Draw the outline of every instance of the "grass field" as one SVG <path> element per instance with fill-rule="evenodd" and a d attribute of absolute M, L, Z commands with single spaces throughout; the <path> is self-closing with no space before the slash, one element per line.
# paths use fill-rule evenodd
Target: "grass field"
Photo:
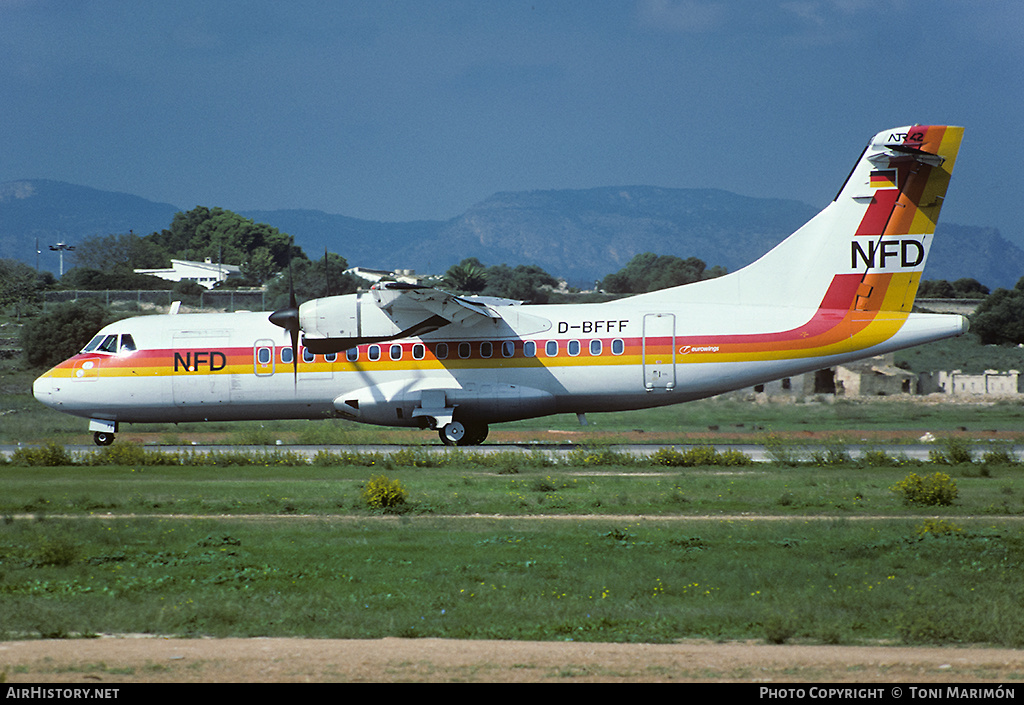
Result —
<path fill-rule="evenodd" d="M 4 490 L 0 503 L 0 628 L 4 637 L 62 637 L 113 632 L 201 635 L 350 637 L 423 636 L 466 638 L 664 642 L 691 637 L 832 643 L 984 643 L 1024 646 L 1024 521 L 1024 485 L 1018 466 L 993 464 L 789 465 L 666 467 L 646 463 L 555 465 L 497 459 L 493 468 L 463 462 L 417 468 L 409 459 L 368 464 L 201 467 L 138 465 L 1 468 Z M 927 476 L 938 469 L 949 474 L 959 493 L 952 506 L 908 507 L 891 488 L 913 471 Z M 361 493 L 368 480 L 382 472 L 407 490 L 407 502 L 392 513 L 369 510 Z"/>
<path fill-rule="evenodd" d="M 112 632 L 200 635 L 353 637 L 422 636 L 469 638 L 665 642 L 692 637 L 823 643 L 981 643 L 1024 647 L 1024 482 L 1020 466 L 999 460 L 998 445 L 974 446 L 973 462 L 913 463 L 896 455 L 881 462 L 849 461 L 842 444 L 913 441 L 926 431 L 942 439 L 1024 443 L 1024 407 L 1018 402 L 936 404 L 910 399 L 756 404 L 739 400 L 711 400 L 651 411 L 593 415 L 585 428 L 569 415 L 495 426 L 489 442 L 571 441 L 584 447 L 573 463 L 556 464 L 536 454 L 495 454 L 486 464 L 455 453 L 429 462 L 414 449 L 376 456 L 325 455 L 312 465 L 292 461 L 287 444 L 439 444 L 434 433 L 359 426 L 341 421 L 126 426 L 100 464 L 0 465 L 0 638 L 84 636 Z M 31 399 L 31 374 L 5 367 L 0 383 L 0 444 L 91 443 L 85 421 L 53 412 Z M 608 444 L 623 443 L 779 442 L 775 464 L 671 467 L 616 456 Z M 949 506 L 908 506 L 893 488 L 911 474 L 947 473 L 959 492 Z M 203 457 L 161 465 L 154 443 L 187 445 L 191 442 L 266 445 L 269 451 L 255 458 Z M 362 490 L 380 473 L 403 485 L 407 503 L 388 512 L 368 509 Z M 812 457 L 799 443 L 825 441 L 824 451 Z"/>

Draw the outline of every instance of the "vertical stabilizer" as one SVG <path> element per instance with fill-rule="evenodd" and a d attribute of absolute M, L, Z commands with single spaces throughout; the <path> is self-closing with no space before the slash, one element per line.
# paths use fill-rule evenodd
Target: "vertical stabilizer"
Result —
<path fill-rule="evenodd" d="M 916 125 L 880 131 L 869 143 L 833 202 L 814 218 L 757 261 L 725 277 L 645 295 L 649 297 L 664 296 L 678 302 L 712 300 L 722 304 L 763 305 L 779 308 L 818 308 L 909 313 L 914 300 L 963 133 L 962 127 Z"/>

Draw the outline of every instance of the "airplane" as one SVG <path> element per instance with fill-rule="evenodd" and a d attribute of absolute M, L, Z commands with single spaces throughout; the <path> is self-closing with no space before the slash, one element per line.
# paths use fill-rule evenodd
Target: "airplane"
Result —
<path fill-rule="evenodd" d="M 297 303 L 292 292 L 288 306 L 277 311 L 155 315 L 130 318 L 107 325 L 77 354 L 36 379 L 33 395 L 46 406 L 87 419 L 97 445 L 112 443 L 121 423 L 343 418 L 370 424 L 436 430 L 445 445 L 477 445 L 485 440 L 490 424 L 563 413 L 623 411 L 681 403 L 966 333 L 968 320 L 958 315 L 916 313 L 912 308 L 963 134 L 961 126 L 913 125 L 881 131 L 871 139 L 834 200 L 807 223 L 751 265 L 720 277 L 602 303 L 537 305 L 505 300 L 459 296 L 433 287 L 382 281 L 367 291 Z M 818 155 L 831 145 L 801 146 Z"/>

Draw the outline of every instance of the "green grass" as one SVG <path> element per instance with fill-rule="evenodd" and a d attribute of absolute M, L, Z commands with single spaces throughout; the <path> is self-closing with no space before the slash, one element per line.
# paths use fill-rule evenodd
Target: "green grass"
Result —
<path fill-rule="evenodd" d="M 969 464 L 942 466 L 959 487 L 953 507 L 906 506 L 892 487 L 908 475 L 908 466 L 815 465 L 675 468 L 636 464 L 610 466 L 482 467 L 466 462 L 430 468 L 385 461 L 382 465 L 181 467 L 145 466 L 0 467 L 4 490 L 0 511 L 0 637 L 65 637 L 111 631 L 199 636 L 417 637 L 665 642 L 683 638 L 748 639 L 821 643 L 983 643 L 1024 647 L 1024 583 L 1019 578 L 1024 562 L 1024 483 L 1018 466 Z M 360 492 L 370 477 L 384 473 L 409 492 L 400 514 L 371 511 Z"/>
<path fill-rule="evenodd" d="M 420 637 L 648 642 L 667 642 L 683 638 L 804 640 L 821 643 L 864 643 L 882 640 L 910 643 L 986 642 L 1016 647 L 1024 645 L 1023 585 L 1018 578 L 1024 543 L 1019 527 L 976 522 L 957 535 L 919 535 L 919 522 L 904 520 L 876 524 L 850 521 L 657 520 L 579 521 L 427 518 L 372 521 L 108 519 L 89 521 L 15 521 L 0 529 L 2 568 L 0 619 L 6 638 L 29 635 L 58 637 L 105 632 L 227 636 L 296 636 L 341 638 Z"/>
<path fill-rule="evenodd" d="M 768 464 L 744 468 L 671 468 L 647 464 L 619 466 L 538 467 L 524 454 L 518 464 L 510 458 L 491 458 L 492 468 L 457 463 L 443 467 L 410 467 L 384 459 L 365 465 L 336 467 L 240 466 L 218 467 L 0 467 L 4 490 L 0 500 L 0 515 L 126 514 L 276 514 L 370 516 L 362 500 L 363 485 L 374 475 L 383 474 L 402 483 L 409 493 L 402 512 L 413 515 L 530 514 L 683 515 L 766 513 L 796 516 L 928 515 L 932 508 L 907 508 L 892 488 L 912 471 L 927 475 L 939 469 L 950 474 L 961 492 L 955 505 L 943 509 L 945 516 L 1024 515 L 1024 480 L 1016 466 L 905 464 L 893 467 L 863 467 L 856 465 L 786 467 Z"/>

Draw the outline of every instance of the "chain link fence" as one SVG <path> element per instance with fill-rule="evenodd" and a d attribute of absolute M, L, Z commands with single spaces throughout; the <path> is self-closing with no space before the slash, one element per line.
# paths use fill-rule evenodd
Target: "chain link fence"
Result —
<path fill-rule="evenodd" d="M 43 311 L 54 304 L 85 299 L 92 299 L 109 307 L 120 310 L 159 313 L 167 313 L 174 301 L 181 301 L 181 311 L 233 312 L 242 310 L 261 311 L 267 310 L 266 292 L 261 290 L 241 290 L 205 291 L 197 295 L 186 295 L 170 290 L 69 290 L 43 292 Z"/>

